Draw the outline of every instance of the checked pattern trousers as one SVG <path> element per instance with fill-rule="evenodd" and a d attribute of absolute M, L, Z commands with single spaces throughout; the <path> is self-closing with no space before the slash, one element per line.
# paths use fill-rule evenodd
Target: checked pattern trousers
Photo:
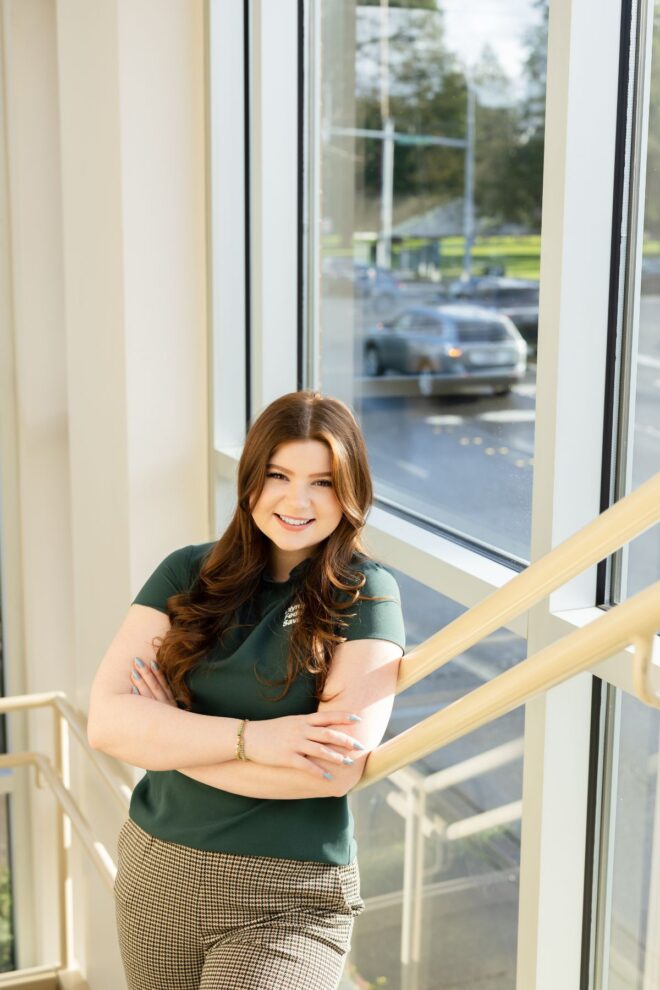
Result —
<path fill-rule="evenodd" d="M 128 990 L 295 990 L 336 990 L 348 951 L 355 917 L 364 911 L 357 860 L 348 865 L 204 851 L 151 836 L 129 818 L 123 823 L 118 840 L 118 867 L 114 890 L 118 939 Z"/>

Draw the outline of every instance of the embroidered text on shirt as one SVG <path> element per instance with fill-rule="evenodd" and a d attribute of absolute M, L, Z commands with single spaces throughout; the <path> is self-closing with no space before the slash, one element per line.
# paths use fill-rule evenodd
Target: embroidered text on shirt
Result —
<path fill-rule="evenodd" d="M 300 615 L 300 611 L 303 607 L 303 603 L 296 603 L 296 604 L 289 606 L 286 610 L 284 615 L 283 626 L 284 627 L 299 621 Z"/>

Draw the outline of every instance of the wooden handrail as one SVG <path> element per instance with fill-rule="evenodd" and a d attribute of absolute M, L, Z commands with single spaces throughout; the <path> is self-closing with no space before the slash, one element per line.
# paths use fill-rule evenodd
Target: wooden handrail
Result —
<path fill-rule="evenodd" d="M 549 594 L 592 565 L 597 563 L 660 520 L 660 471 L 654 476 L 602 513 L 595 519 L 524 570 L 511 578 L 507 583 L 406 654 L 400 665 L 396 691 L 400 693 L 430 673 L 465 652 L 476 643 L 541 601 Z"/>
<path fill-rule="evenodd" d="M 648 670 L 655 631 L 660 627 L 660 581 L 602 614 L 600 618 L 568 634 L 395 737 L 382 744 L 368 756 L 363 775 L 351 793 L 369 785 L 505 714 L 532 698 L 630 645 L 634 646 L 634 682 L 637 694 L 644 703 L 660 708 L 660 698 L 648 685 Z"/>

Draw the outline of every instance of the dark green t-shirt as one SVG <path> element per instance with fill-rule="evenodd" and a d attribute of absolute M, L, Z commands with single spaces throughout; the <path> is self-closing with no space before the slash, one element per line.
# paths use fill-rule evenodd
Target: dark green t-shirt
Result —
<path fill-rule="evenodd" d="M 315 861 L 339 865 L 351 863 L 358 851 L 347 796 L 298 799 L 258 799 L 234 794 L 194 780 L 177 770 L 161 771 L 148 770 L 132 792 L 129 815 L 140 827 L 156 837 L 204 850 Z M 295 620 L 295 610 L 289 607 L 308 563 L 308 558 L 293 568 L 286 582 L 277 582 L 264 574 L 256 600 L 232 622 L 249 622 L 249 626 L 230 631 L 186 677 L 193 701 L 192 711 L 202 714 L 256 720 L 317 711 L 313 675 L 301 674 L 281 701 L 268 700 L 282 691 L 284 686 L 270 686 L 255 679 L 255 668 L 263 679 L 274 681 L 285 676 L 290 627 Z M 373 596 L 392 595 L 392 601 L 358 602 L 346 611 L 357 614 L 338 632 L 349 640 L 377 638 L 392 641 L 405 650 L 405 637 L 398 585 L 390 572 L 378 563 L 356 556 L 353 565 L 367 576 L 361 594 Z M 187 546 L 170 553 L 157 567 L 132 602 L 167 612 L 167 597 L 192 587 L 203 560 L 213 547 L 214 542 Z"/>

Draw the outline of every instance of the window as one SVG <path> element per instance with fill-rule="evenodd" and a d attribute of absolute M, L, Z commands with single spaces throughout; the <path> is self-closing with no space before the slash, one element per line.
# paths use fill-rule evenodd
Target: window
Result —
<path fill-rule="evenodd" d="M 656 2 L 645 28 L 651 36 L 648 52 L 640 45 L 640 83 L 636 99 L 641 107 L 648 107 L 648 117 L 641 110 L 638 116 L 639 123 L 633 136 L 634 154 L 640 163 L 633 174 L 640 179 L 632 186 L 629 223 L 631 252 L 627 275 L 627 298 L 624 312 L 625 330 L 628 339 L 625 361 L 629 383 L 622 396 L 626 409 L 620 425 L 619 454 L 619 474 L 624 493 L 634 489 L 660 469 L 660 4 Z M 619 593 L 615 588 L 615 599 L 624 599 L 657 579 L 660 559 L 660 530 L 656 527 L 632 542 L 622 561 Z"/>
<path fill-rule="evenodd" d="M 308 324 L 306 385 L 343 397 L 353 406 L 366 436 L 378 497 L 382 503 L 523 563 L 529 559 L 531 486 L 533 468 L 547 7 L 538 0 L 510 0 L 492 5 L 487 17 L 477 0 L 366 2 L 309 0 L 306 163 L 309 176 L 306 200 Z M 378 328 L 392 323 L 396 331 L 437 332 L 426 319 L 409 315 L 415 307 L 429 306 L 441 313 L 448 304 L 485 308 L 475 335 L 485 342 L 508 340 L 493 314 L 505 314 L 515 326 L 517 347 L 468 359 L 460 348 L 403 354 Z M 461 336 L 472 332 L 462 323 Z"/>
<path fill-rule="evenodd" d="M 355 985 L 441 987 L 494 985 L 501 990 L 515 990 L 524 712 L 519 709 L 350 797 L 358 844 L 362 891 L 368 910 L 355 930 L 346 972 Z M 397 697 L 386 737 L 396 735 L 517 663 L 525 654 L 525 641 L 503 628 Z M 408 651 L 464 611 L 451 600 L 393 570 L 402 591 Z M 420 971 L 415 979 L 416 960 Z"/>

